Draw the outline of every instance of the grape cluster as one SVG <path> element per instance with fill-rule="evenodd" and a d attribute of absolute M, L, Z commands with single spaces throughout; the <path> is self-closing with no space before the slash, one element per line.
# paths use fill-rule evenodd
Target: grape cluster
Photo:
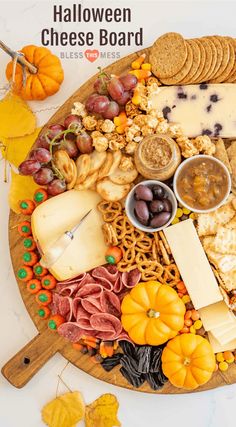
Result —
<path fill-rule="evenodd" d="M 74 114 L 70 114 L 65 119 L 63 125 L 59 124 L 50 125 L 46 134 L 39 136 L 35 143 L 35 147 L 29 154 L 28 159 L 22 162 L 19 167 L 19 173 L 23 175 L 30 175 L 38 185 L 47 186 L 48 194 L 54 196 L 63 192 L 66 190 L 66 184 L 64 180 L 58 173 L 53 164 L 53 159 L 52 154 L 53 147 L 57 147 L 66 151 L 71 158 L 76 158 L 79 153 L 90 153 L 93 151 L 92 138 L 88 133 L 82 130 L 82 120 L 80 116 Z"/>
<path fill-rule="evenodd" d="M 138 81 L 135 75 L 128 74 L 119 78 L 115 77 L 111 77 L 101 71 L 94 84 L 94 88 L 96 92 L 89 96 L 87 100 L 85 105 L 88 112 L 102 115 L 103 118 L 108 119 L 112 119 L 118 115 L 120 111 L 120 107 L 124 106 L 132 97 L 132 92 L 136 85 Z"/>

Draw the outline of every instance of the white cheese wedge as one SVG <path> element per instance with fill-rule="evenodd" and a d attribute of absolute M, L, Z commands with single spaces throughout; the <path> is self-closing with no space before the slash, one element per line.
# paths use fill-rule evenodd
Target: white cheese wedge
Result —
<path fill-rule="evenodd" d="M 91 212 L 86 218 L 76 232 L 73 239 L 63 254 L 49 270 L 59 281 L 70 279 L 80 274 L 105 263 L 105 253 L 107 249 L 101 228 L 103 221 L 100 213 L 95 206 L 102 200 L 96 192 L 88 190 L 82 191 L 71 190 L 54 197 L 39 205 L 32 214 L 32 229 L 34 238 L 44 254 L 54 242 L 64 233 L 72 229 L 91 208 Z"/>
<path fill-rule="evenodd" d="M 179 223 L 166 228 L 164 231 L 166 237 L 183 280 L 193 303 L 196 309 L 202 308 L 220 301 L 223 299 L 222 295 L 220 291 L 215 277 L 205 253 L 198 236 L 192 220 L 188 219 Z"/>
<path fill-rule="evenodd" d="M 235 350 L 236 346 L 236 339 L 234 339 L 231 341 L 223 345 L 219 343 L 219 342 L 209 331 L 208 333 L 208 338 L 214 353 L 217 353 L 227 351 Z"/>
<path fill-rule="evenodd" d="M 236 88 L 235 84 L 204 84 L 198 85 L 174 86 L 164 87 L 160 87 L 159 90 L 154 92 L 149 95 L 149 108 L 163 112 L 164 116 L 171 122 L 175 122 L 180 124 L 184 134 L 189 137 L 195 137 L 204 134 L 214 137 L 220 136 L 225 138 L 232 137 L 236 137 L 235 102 L 236 104 Z"/>
<path fill-rule="evenodd" d="M 221 301 L 216 303 L 200 309 L 198 310 L 204 327 L 206 331 L 212 331 L 215 329 L 227 326 L 234 326 L 234 317 L 224 301 Z M 222 332 L 225 333 L 225 330 Z"/>

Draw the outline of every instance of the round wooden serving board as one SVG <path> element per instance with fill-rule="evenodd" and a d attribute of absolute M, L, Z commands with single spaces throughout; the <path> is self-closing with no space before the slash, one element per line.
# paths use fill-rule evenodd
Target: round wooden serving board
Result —
<path fill-rule="evenodd" d="M 21 350 L 2 368 L 2 372 L 6 379 L 13 385 L 18 388 L 22 388 L 56 352 L 61 353 L 66 359 L 85 372 L 96 378 L 118 386 L 144 392 L 166 394 L 175 394 L 186 393 L 186 391 L 173 387 L 168 381 L 160 391 L 154 392 L 146 382 L 138 389 L 133 388 L 120 373 L 119 366 L 108 373 L 98 364 L 93 363 L 88 355 L 83 355 L 78 351 L 74 350 L 71 343 L 48 329 L 45 321 L 40 319 L 37 313 L 38 306 L 33 296 L 27 292 L 25 284 L 17 279 L 18 285 L 27 310 L 31 318 L 39 331 L 38 335 Z M 94 76 L 78 89 L 61 107 L 52 117 L 42 130 L 42 134 L 49 124 L 63 122 L 66 115 L 70 114 L 71 109 L 75 101 L 85 101 L 89 95 L 93 92 L 93 86 L 96 76 Z M 17 231 L 16 225 L 26 218 L 11 212 L 9 224 L 9 239 L 12 262 L 16 278 L 17 278 L 17 271 L 21 265 L 23 252 L 22 238 Z M 201 391 L 210 389 L 236 382 L 236 366 L 234 363 L 226 373 L 218 372 L 214 374 L 211 380 L 204 386 L 196 390 Z M 125 57 L 114 63 L 105 69 L 109 73 L 119 75 L 127 71 L 130 67 L 131 62 L 135 60 L 141 53 L 149 54 L 149 48 L 143 50 Z"/>

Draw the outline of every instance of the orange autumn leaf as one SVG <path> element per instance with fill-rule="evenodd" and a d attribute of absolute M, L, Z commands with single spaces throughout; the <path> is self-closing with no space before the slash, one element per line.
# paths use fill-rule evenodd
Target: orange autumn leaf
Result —
<path fill-rule="evenodd" d="M 11 164 L 13 164 L 17 168 L 23 160 L 24 161 L 28 154 L 38 135 L 42 128 L 36 128 L 34 132 L 29 135 L 15 138 L 0 138 L 2 144 L 1 147 L 2 156 Z"/>
<path fill-rule="evenodd" d="M 86 427 L 117 427 L 121 426 L 121 424 L 117 417 L 117 413 L 119 406 L 119 404 L 115 396 L 111 394 L 104 394 L 97 399 L 91 404 L 86 406 L 85 415 L 85 423 Z"/>
<path fill-rule="evenodd" d="M 36 126 L 36 117 L 29 107 L 25 101 L 18 96 L 12 93 L 13 92 L 8 92 L 6 96 L 0 101 L 0 138 L 12 138 L 21 137 L 32 134 L 35 130 Z"/>
<path fill-rule="evenodd" d="M 76 427 L 77 423 L 84 419 L 85 405 L 82 396 L 79 392 L 68 392 L 58 397 L 51 401 L 43 407 L 42 412 L 42 418 L 45 424 L 50 427 Z"/>

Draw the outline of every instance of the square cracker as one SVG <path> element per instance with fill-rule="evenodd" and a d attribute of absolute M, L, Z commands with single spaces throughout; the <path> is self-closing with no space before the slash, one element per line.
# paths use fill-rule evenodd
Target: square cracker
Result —
<path fill-rule="evenodd" d="M 236 229 L 229 229 L 225 227 L 221 226 L 220 226 L 217 232 L 212 248 L 214 247 L 214 250 L 223 254 L 229 254 L 236 255 Z"/>
<path fill-rule="evenodd" d="M 215 144 L 216 150 L 214 156 L 215 157 L 221 161 L 222 161 L 229 171 L 231 174 L 232 172 L 232 171 L 229 159 L 226 148 L 224 142 L 222 138 L 218 138 Z"/>
<path fill-rule="evenodd" d="M 225 226 L 226 228 L 235 229 L 236 229 L 236 213 L 235 215 Z"/>
<path fill-rule="evenodd" d="M 234 270 L 232 270 L 226 273 L 220 273 L 221 281 L 222 279 L 224 289 L 228 292 L 232 291 L 232 290 L 236 289 L 236 269 Z"/>
<path fill-rule="evenodd" d="M 236 270 L 236 255 L 224 254 L 226 255 L 216 252 L 209 248 L 206 252 L 208 257 L 209 261 L 214 265 L 218 272 L 222 273 L 226 273 L 234 269 Z"/>
<path fill-rule="evenodd" d="M 219 208 L 216 211 L 202 214 L 199 214 L 197 220 L 197 230 L 200 237 L 203 236 L 213 235 L 217 233 L 217 230 L 220 225 L 224 225 L 230 221 L 234 216 L 235 215 L 235 211 L 231 203 L 232 198 L 229 198 L 226 204 L 223 205 Z"/>

